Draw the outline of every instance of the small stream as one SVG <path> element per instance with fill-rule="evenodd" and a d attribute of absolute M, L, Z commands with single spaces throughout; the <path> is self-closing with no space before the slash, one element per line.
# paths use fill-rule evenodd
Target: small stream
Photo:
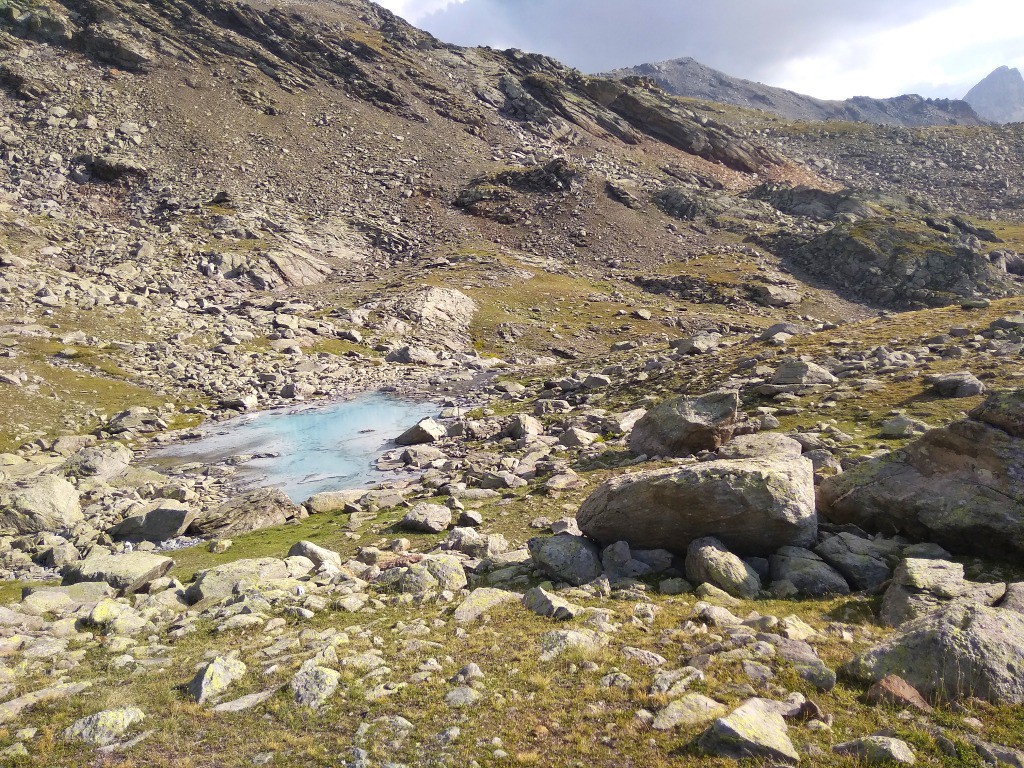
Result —
<path fill-rule="evenodd" d="M 437 404 L 410 401 L 381 393 L 371 393 L 351 400 L 301 408 L 246 415 L 212 426 L 203 438 L 153 451 L 148 460 L 159 469 L 194 462 L 216 464 L 238 456 L 259 456 L 239 464 L 236 479 L 244 487 L 277 486 L 298 504 L 318 492 L 361 488 L 385 480 L 387 476 L 373 468 L 377 458 L 393 446 L 393 440 L 421 419 L 439 413 Z"/>

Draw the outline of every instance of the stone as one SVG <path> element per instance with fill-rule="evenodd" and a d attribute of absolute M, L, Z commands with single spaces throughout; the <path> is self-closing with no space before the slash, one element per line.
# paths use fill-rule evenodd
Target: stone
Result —
<path fill-rule="evenodd" d="M 673 700 L 657 714 L 651 727 L 657 730 L 669 730 L 680 727 L 686 728 L 704 725 L 728 713 L 728 709 L 717 701 L 696 693 L 686 693 L 681 697 Z"/>
<path fill-rule="evenodd" d="M 307 558 L 313 563 L 316 568 L 326 563 L 340 570 L 342 564 L 341 554 L 317 545 L 306 540 L 295 543 L 289 550 L 288 557 L 294 557 L 298 556 Z"/>
<path fill-rule="evenodd" d="M 171 499 L 163 499 L 149 503 L 142 514 L 130 516 L 106 531 L 112 538 L 133 541 L 145 541 L 160 542 L 183 535 L 197 518 L 197 513 L 191 506 Z"/>
<path fill-rule="evenodd" d="M 435 442 L 440 440 L 447 436 L 447 429 L 432 418 L 425 418 L 401 434 L 395 441 L 398 446 L 409 446 Z"/>
<path fill-rule="evenodd" d="M 693 540 L 713 535 L 738 554 L 768 556 L 783 546 L 809 546 L 815 542 L 817 531 L 812 463 L 802 457 L 787 457 L 776 459 L 721 460 L 620 475 L 602 484 L 583 502 L 576 518 L 583 533 L 604 544 L 625 540 L 633 549 L 665 549 L 677 554 L 685 553 Z"/>
<path fill-rule="evenodd" d="M 886 704 L 906 708 L 912 708 L 924 713 L 930 713 L 934 710 L 925 700 L 919 691 L 898 675 L 888 675 L 871 686 L 865 695 L 865 701 L 872 705 Z"/>
<path fill-rule="evenodd" d="M 472 706 L 478 702 L 482 696 L 478 691 L 468 686 L 459 686 L 448 692 L 445 697 L 445 702 L 449 707 L 458 709 Z"/>
<path fill-rule="evenodd" d="M 1000 608 L 1024 614 L 1024 582 L 1015 582 L 1007 585 L 1005 594 L 1003 599 L 999 604 Z"/>
<path fill-rule="evenodd" d="M 126 707 L 102 711 L 78 720 L 63 732 L 66 739 L 78 739 L 99 747 L 111 745 L 127 733 L 132 727 L 145 719 L 145 713 L 137 707 Z"/>
<path fill-rule="evenodd" d="M 83 448 L 67 460 L 61 468 L 61 473 L 68 477 L 75 478 L 92 478 L 96 480 L 106 482 L 122 474 L 128 467 L 134 457 L 133 453 L 127 446 L 116 442 L 99 446 Z"/>
<path fill-rule="evenodd" d="M 188 532 L 198 535 L 207 535 L 230 536 L 282 525 L 294 519 L 300 519 L 306 515 L 304 509 L 295 504 L 280 488 L 262 488 L 241 495 L 202 515 L 192 523 Z"/>
<path fill-rule="evenodd" d="M 894 571 L 891 584 L 884 594 L 880 611 L 880 619 L 889 626 L 896 626 L 927 614 L 958 598 L 966 598 L 983 605 L 992 605 L 1004 596 L 1006 587 L 1002 584 L 975 584 L 964 579 L 964 567 L 958 563 L 929 559 L 907 558 Z"/>
<path fill-rule="evenodd" d="M 155 554 L 139 552 L 120 554 L 93 555 L 70 565 L 64 570 L 62 584 L 69 585 L 81 582 L 105 582 L 125 595 L 146 589 L 151 582 L 165 575 L 173 567 L 174 562 L 171 558 Z"/>
<path fill-rule="evenodd" d="M 512 416 L 508 425 L 503 432 L 504 435 L 517 440 L 527 440 L 544 434 L 544 426 L 536 417 L 524 414 L 517 414 Z"/>
<path fill-rule="evenodd" d="M 837 681 L 836 673 L 825 664 L 818 656 L 814 649 L 806 641 L 786 638 L 779 635 L 765 634 L 760 636 L 775 647 L 778 657 L 790 663 L 798 675 L 818 689 L 826 692 L 833 689 Z"/>
<path fill-rule="evenodd" d="M 814 549 L 815 553 L 840 573 L 855 590 L 873 591 L 890 579 L 891 571 L 887 559 L 895 554 L 895 547 L 886 547 L 852 533 L 843 532 L 827 538 Z"/>
<path fill-rule="evenodd" d="M 712 537 L 706 537 L 692 542 L 687 551 L 685 563 L 686 579 L 693 583 L 698 584 L 710 583 L 737 598 L 754 599 L 760 591 L 761 585 L 756 572 L 740 558 L 726 549 L 720 541 Z"/>
<path fill-rule="evenodd" d="M 521 600 L 520 596 L 516 593 L 500 589 L 481 587 L 473 590 L 456 609 L 453 615 L 453 620 L 459 624 L 466 624 L 475 622 L 485 616 L 489 610 L 500 605 Z"/>
<path fill-rule="evenodd" d="M 859 655 L 844 666 L 843 672 L 858 680 L 871 684 L 891 675 L 898 675 L 927 698 L 952 701 L 973 696 L 1000 705 L 1024 704 L 1024 677 L 1019 674 L 1024 665 L 1024 614 L 962 601 L 954 601 L 948 605 L 913 621 L 901 625 L 893 635 Z"/>
<path fill-rule="evenodd" d="M 54 474 L 45 474 L 9 483 L 0 482 L 0 535 L 31 534 L 41 532 L 57 532 L 69 530 L 84 520 L 77 490 L 67 479 Z"/>
<path fill-rule="evenodd" d="M 246 671 L 246 665 L 239 659 L 230 657 L 218 656 L 197 673 L 188 686 L 188 692 L 195 699 L 197 703 L 202 704 L 211 699 L 219 698 L 235 682 L 242 678 Z"/>
<path fill-rule="evenodd" d="M 953 552 L 969 552 L 992 556 L 1018 556 L 1024 552 L 1024 499 L 1019 478 L 1024 477 L 1024 445 L 1018 437 L 984 421 L 985 410 L 978 410 L 978 418 L 971 417 L 932 431 L 902 449 L 860 464 L 835 477 L 823 479 L 818 490 L 819 515 L 837 525 L 852 524 L 870 532 L 904 535 L 912 540 L 938 544 Z M 1008 395 L 1002 402 L 1000 421 L 1013 421 L 1007 402 L 1014 402 Z"/>
<path fill-rule="evenodd" d="M 290 682 L 296 704 L 314 709 L 322 707 L 337 689 L 341 678 L 340 673 L 331 669 L 316 665 L 315 660 L 311 659 L 303 663 Z"/>
<path fill-rule="evenodd" d="M 719 459 L 775 458 L 783 456 L 800 456 L 803 451 L 802 445 L 794 439 L 782 434 L 770 432 L 759 433 L 736 436 L 718 450 Z"/>
<path fill-rule="evenodd" d="M 709 755 L 734 759 L 753 758 L 759 760 L 795 764 L 800 758 L 788 735 L 788 729 L 783 718 L 769 702 L 762 699 L 750 699 L 725 717 L 717 719 L 698 741 L 698 745 L 702 751 Z"/>
<path fill-rule="evenodd" d="M 216 713 L 235 713 L 249 710 L 271 699 L 280 689 L 280 687 L 274 687 L 269 689 L 244 696 L 212 707 L 212 711 Z"/>
<path fill-rule="evenodd" d="M 925 378 L 925 382 L 930 385 L 935 393 L 942 397 L 953 398 L 965 398 L 979 395 L 985 393 L 985 385 L 971 373 L 967 371 L 953 373 L 933 375 Z"/>
<path fill-rule="evenodd" d="M 634 454 L 652 456 L 688 456 L 704 450 L 716 450 L 733 436 L 738 417 L 739 397 L 736 391 L 709 394 L 696 398 L 679 397 L 664 401 L 648 411 L 634 426 L 628 437 L 629 448 Z"/>
<path fill-rule="evenodd" d="M 552 537 L 536 537 L 528 541 L 529 551 L 535 566 L 554 579 L 578 586 L 591 582 L 602 574 L 602 566 L 597 546 L 583 537 L 566 534 L 560 534 Z"/>
<path fill-rule="evenodd" d="M 690 337 L 681 339 L 677 339 L 670 342 L 669 346 L 681 355 L 703 355 L 713 351 L 718 348 L 722 338 L 721 334 L 713 332 L 702 332 Z"/>
<path fill-rule="evenodd" d="M 14 721 L 25 711 L 41 703 L 56 701 L 78 694 L 92 687 L 93 682 L 88 681 L 73 683 L 60 683 L 30 692 L 4 702 L 0 703 L 0 724 L 4 724 Z"/>
<path fill-rule="evenodd" d="M 452 521 L 452 510 L 442 505 L 426 503 L 420 503 L 415 506 L 404 516 L 399 525 L 402 529 L 422 533 L 439 533 L 447 529 Z"/>
<path fill-rule="evenodd" d="M 606 636 L 593 630 L 584 629 L 582 630 L 554 630 L 543 635 L 540 639 L 542 653 L 540 657 L 540 661 L 550 661 L 571 650 L 585 655 L 594 653 L 607 646 L 608 640 Z"/>
<path fill-rule="evenodd" d="M 439 364 L 439 358 L 433 351 L 425 347 L 413 345 L 406 345 L 398 348 L 388 354 L 385 358 L 387 362 L 398 362 L 396 363 L 430 366 Z"/>
<path fill-rule="evenodd" d="M 254 585 L 268 580 L 288 578 L 288 565 L 282 560 L 274 558 L 239 559 L 214 568 L 203 570 L 197 573 L 195 579 L 185 592 L 186 599 L 191 605 L 204 600 L 218 600 L 232 595 L 236 587 Z"/>
<path fill-rule="evenodd" d="M 913 765 L 917 762 L 913 751 L 907 743 L 896 738 L 881 736 L 868 736 L 835 745 L 832 750 L 835 754 L 853 757 L 867 765 Z"/>
<path fill-rule="evenodd" d="M 843 576 L 812 551 L 796 547 L 783 547 L 770 558 L 770 576 L 772 581 L 787 581 L 793 584 L 801 595 L 812 597 L 821 597 L 831 595 L 845 595 L 850 593 L 850 588 Z"/>
<path fill-rule="evenodd" d="M 522 603 L 526 608 L 534 613 L 560 621 L 573 619 L 583 614 L 585 609 L 568 601 L 556 594 L 549 592 L 539 586 L 530 589 L 522 597 Z"/>
<path fill-rule="evenodd" d="M 794 385 L 831 385 L 837 383 L 838 379 L 830 372 L 818 364 L 797 359 L 790 359 L 784 361 L 776 370 L 770 382 L 773 385 L 781 386 Z"/>

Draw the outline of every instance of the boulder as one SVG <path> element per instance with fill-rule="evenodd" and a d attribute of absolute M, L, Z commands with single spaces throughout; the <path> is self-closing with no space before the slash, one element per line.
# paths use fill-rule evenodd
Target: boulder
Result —
<path fill-rule="evenodd" d="M 191 681 L 188 686 L 189 693 L 196 702 L 200 704 L 219 697 L 235 682 L 243 677 L 246 671 L 246 665 L 239 659 L 230 657 L 218 656 L 202 668 Z"/>
<path fill-rule="evenodd" d="M 818 364 L 797 359 L 791 359 L 783 362 L 776 370 L 771 380 L 771 385 L 829 385 L 837 383 L 838 379 L 830 372 Z"/>
<path fill-rule="evenodd" d="M 217 567 L 200 571 L 185 592 L 186 599 L 191 605 L 204 600 L 217 600 L 233 595 L 236 585 L 253 585 L 267 580 L 288 578 L 289 572 L 288 567 L 284 560 L 273 558 L 259 558 L 237 560 Z"/>
<path fill-rule="evenodd" d="M 145 713 L 137 707 L 126 707 L 107 710 L 79 719 L 64 731 L 64 736 L 68 739 L 78 739 L 99 747 L 107 746 L 113 744 L 134 726 L 145 719 Z"/>
<path fill-rule="evenodd" d="M 769 458 L 778 458 L 786 456 L 800 456 L 803 450 L 802 445 L 794 439 L 779 433 L 764 432 L 760 433 L 737 436 L 721 447 L 718 451 L 719 458 L 726 459 Z"/>
<path fill-rule="evenodd" d="M 941 397 L 952 398 L 965 398 L 979 395 L 985 393 L 985 385 L 971 373 L 967 371 L 954 373 L 933 375 L 926 377 L 925 382 L 932 386 L 933 391 Z"/>
<path fill-rule="evenodd" d="M 84 448 L 69 458 L 61 468 L 61 472 L 68 477 L 79 478 L 91 478 L 105 482 L 111 480 L 124 472 L 128 467 L 134 456 L 133 452 L 123 444 L 115 442 L 100 446 Z"/>
<path fill-rule="evenodd" d="M 826 539 L 814 549 L 815 553 L 839 572 L 854 589 L 868 591 L 875 590 L 888 580 L 891 574 L 889 563 L 898 550 L 893 546 L 887 546 L 845 531 Z"/>
<path fill-rule="evenodd" d="M 825 519 L 838 524 L 852 524 L 869 531 L 904 535 L 918 541 L 934 542 L 954 552 L 970 552 L 988 555 L 1018 555 L 1024 551 L 1024 445 L 1019 437 L 985 420 L 1007 423 L 1024 416 L 1024 410 L 1009 397 L 976 411 L 972 417 L 929 432 L 903 449 L 863 463 L 840 475 L 823 480 L 818 491 L 819 512 Z"/>
<path fill-rule="evenodd" d="M 457 608 L 453 614 L 454 621 L 459 624 L 465 624 L 474 622 L 480 619 L 491 609 L 499 605 L 520 600 L 520 596 L 516 593 L 500 589 L 481 587 L 473 590 Z"/>
<path fill-rule="evenodd" d="M 761 585 L 757 573 L 740 558 L 726 549 L 721 542 L 711 536 L 691 542 L 687 552 L 685 563 L 686 579 L 697 585 L 709 583 L 736 597 L 748 599 L 753 599 L 758 595 Z"/>
<path fill-rule="evenodd" d="M 673 700 L 657 714 L 651 727 L 657 730 L 669 730 L 680 727 L 687 728 L 704 725 L 727 714 L 728 710 L 725 706 L 714 700 L 697 693 L 687 693 L 679 698 Z"/>
<path fill-rule="evenodd" d="M 602 565 L 599 551 L 596 545 L 581 536 L 560 534 L 552 537 L 537 537 L 529 540 L 528 547 L 535 566 L 553 579 L 578 586 L 591 582 L 602 574 Z"/>
<path fill-rule="evenodd" d="M 797 547 L 784 547 L 770 557 L 770 577 L 773 582 L 786 581 L 792 584 L 799 594 L 810 597 L 820 597 L 830 595 L 848 595 L 851 589 L 843 576 L 812 551 Z"/>
<path fill-rule="evenodd" d="M 776 459 L 721 460 L 621 475 L 601 484 L 583 503 L 576 517 L 583 533 L 604 544 L 625 540 L 635 549 L 664 549 L 683 555 L 693 540 L 707 536 L 715 536 L 731 551 L 744 555 L 770 555 L 784 545 L 809 546 L 815 541 L 817 529 L 812 463 L 801 457 L 787 457 Z"/>
<path fill-rule="evenodd" d="M 1005 596 L 1005 584 L 980 584 L 967 581 L 964 577 L 964 568 L 961 564 L 942 560 L 907 558 L 896 568 L 890 585 L 883 596 L 880 617 L 886 625 L 895 626 L 928 614 L 954 600 L 963 599 L 982 605 L 992 605 Z"/>
<path fill-rule="evenodd" d="M 395 441 L 398 446 L 409 446 L 435 442 L 447 436 L 447 429 L 441 424 L 431 418 L 425 418 L 401 434 Z"/>
<path fill-rule="evenodd" d="M 154 580 L 163 576 L 174 566 L 174 562 L 170 557 L 144 552 L 133 552 L 122 554 L 92 555 L 67 567 L 63 574 L 62 584 L 67 585 L 83 582 L 104 582 L 124 594 L 129 594 L 143 590 Z"/>
<path fill-rule="evenodd" d="M 1024 667 L 1024 614 L 997 608 L 973 604 L 969 601 L 954 601 L 946 606 L 902 626 L 892 636 L 847 663 L 842 670 L 852 677 L 867 683 L 875 683 L 890 675 L 898 675 L 927 698 L 949 701 L 970 697 L 977 697 L 999 705 L 1019 705 L 1024 703 L 1024 677 L 1019 673 Z"/>
<path fill-rule="evenodd" d="M 324 548 L 306 540 L 295 543 L 289 550 L 288 555 L 290 557 L 300 556 L 307 558 L 317 567 L 326 563 L 340 569 L 342 562 L 341 555 L 337 552 Z"/>
<path fill-rule="evenodd" d="M 736 391 L 710 393 L 697 398 L 679 397 L 664 401 L 647 412 L 634 426 L 628 437 L 629 448 L 633 453 L 651 456 L 687 456 L 706 450 L 716 450 L 733 436 L 738 417 L 739 397 Z"/>
<path fill-rule="evenodd" d="M 522 603 L 527 609 L 536 614 L 561 621 L 573 619 L 582 614 L 585 609 L 568 601 L 556 594 L 548 591 L 538 586 L 527 591 L 522 597 Z"/>
<path fill-rule="evenodd" d="M 0 485 L 0 535 L 31 534 L 41 532 L 55 532 L 68 530 L 84 520 L 77 490 L 69 481 L 55 474 L 46 474 Z"/>
<path fill-rule="evenodd" d="M 303 518 L 306 514 L 303 508 L 298 506 L 279 488 L 262 488 L 244 494 L 228 501 L 216 509 L 204 514 L 196 519 L 189 528 L 189 532 L 198 535 L 217 535 L 230 536 L 285 524 L 291 520 Z"/>
<path fill-rule="evenodd" d="M 833 752 L 839 755 L 852 757 L 865 765 L 914 765 L 916 761 L 913 751 L 907 743 L 895 738 L 883 736 L 867 736 L 833 746 Z"/>
<path fill-rule="evenodd" d="M 112 538 L 133 541 L 145 541 L 160 542 L 182 535 L 196 519 L 197 514 L 191 506 L 171 499 L 163 499 L 149 503 L 143 513 L 129 517 L 106 531 Z"/>
<path fill-rule="evenodd" d="M 452 521 L 452 510 L 442 505 L 426 503 L 420 503 L 415 506 L 404 516 L 399 525 L 402 529 L 422 533 L 439 533 L 447 529 Z"/>
<path fill-rule="evenodd" d="M 297 704 L 314 709 L 320 708 L 335 693 L 341 678 L 340 673 L 334 670 L 317 665 L 314 658 L 304 663 L 289 682 Z"/>
<path fill-rule="evenodd" d="M 698 744 L 701 750 L 710 755 L 735 759 L 753 758 L 760 761 L 790 763 L 798 763 L 800 758 L 788 735 L 788 729 L 782 715 L 778 713 L 775 703 L 761 699 L 750 699 L 726 717 L 715 720 L 711 727 L 700 737 Z"/>

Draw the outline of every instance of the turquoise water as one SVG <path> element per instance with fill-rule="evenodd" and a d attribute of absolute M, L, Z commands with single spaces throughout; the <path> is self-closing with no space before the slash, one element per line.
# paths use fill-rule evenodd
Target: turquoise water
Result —
<path fill-rule="evenodd" d="M 256 458 L 239 465 L 237 476 L 246 487 L 278 486 L 298 503 L 319 492 L 362 488 L 386 479 L 386 475 L 374 469 L 375 460 L 385 451 L 394 447 L 393 440 L 420 419 L 437 414 L 438 408 L 435 404 L 413 402 L 378 393 L 351 400 L 319 406 L 243 416 L 215 426 L 202 439 L 155 451 L 150 458 L 159 466 L 189 462 L 217 463 L 234 456 L 258 454 L 275 454 L 267 458 Z"/>

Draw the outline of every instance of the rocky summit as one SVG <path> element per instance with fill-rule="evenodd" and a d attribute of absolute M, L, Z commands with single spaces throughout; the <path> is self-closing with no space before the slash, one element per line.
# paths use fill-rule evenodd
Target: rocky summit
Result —
<path fill-rule="evenodd" d="M 872 122 L 853 110 L 779 117 L 709 92 L 682 100 L 652 76 L 592 77 L 542 55 L 449 45 L 364 0 L 0 0 L 0 765 L 23 766 L 546 766 L 809 765 L 1024 765 L 1024 127 L 983 123 L 958 104 L 891 103 Z M 417 406 L 399 423 L 340 428 L 317 467 L 289 465 L 321 406 L 362 395 Z M 261 425 L 269 410 L 306 419 L 284 442 L 217 451 L 218 440 Z M 332 450 L 380 473 L 365 487 L 331 466 Z M 259 480 L 270 463 L 295 477 L 286 490 Z"/>

